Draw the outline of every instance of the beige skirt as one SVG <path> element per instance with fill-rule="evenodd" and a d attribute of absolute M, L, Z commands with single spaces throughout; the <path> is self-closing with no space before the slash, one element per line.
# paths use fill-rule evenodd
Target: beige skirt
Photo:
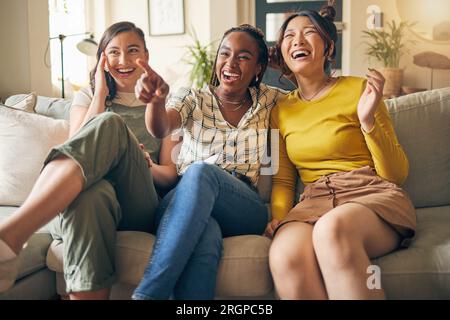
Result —
<path fill-rule="evenodd" d="M 373 168 L 367 166 L 348 172 L 340 172 L 321 177 L 317 181 L 306 186 L 304 192 L 300 197 L 300 201 L 288 214 L 285 219 L 281 221 L 277 228 L 278 229 L 284 224 L 295 221 L 304 222 L 314 224 L 322 216 L 337 206 L 347 203 L 357 203 L 366 206 L 379 216 L 383 220 L 392 227 L 406 240 L 413 238 L 416 227 L 416 216 L 414 207 L 406 192 L 395 184 L 387 181 L 378 176 Z"/>

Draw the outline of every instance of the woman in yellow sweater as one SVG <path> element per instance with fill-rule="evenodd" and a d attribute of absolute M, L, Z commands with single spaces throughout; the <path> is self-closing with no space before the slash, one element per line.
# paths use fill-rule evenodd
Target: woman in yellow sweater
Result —
<path fill-rule="evenodd" d="M 408 160 L 397 139 L 386 107 L 382 100 L 384 78 L 376 70 L 369 70 L 368 80 L 354 77 L 330 77 L 330 67 L 335 54 L 337 32 L 333 22 L 335 14 L 333 6 L 325 6 L 319 13 L 314 11 L 302 11 L 289 17 L 281 27 L 277 48 L 280 65 L 285 75 L 294 75 L 299 88 L 281 100 L 272 112 L 271 124 L 280 131 L 280 156 L 278 173 L 273 177 L 272 204 L 273 221 L 267 225 L 266 234 L 274 237 L 270 252 L 270 266 L 277 291 L 281 299 L 371 299 L 384 298 L 384 292 L 376 280 L 370 287 L 370 259 L 384 255 L 400 247 L 403 240 L 411 238 L 414 234 L 416 222 L 414 207 L 405 192 L 398 186 L 404 182 L 408 173 Z M 294 206 L 297 173 L 306 187 L 298 205 Z"/>

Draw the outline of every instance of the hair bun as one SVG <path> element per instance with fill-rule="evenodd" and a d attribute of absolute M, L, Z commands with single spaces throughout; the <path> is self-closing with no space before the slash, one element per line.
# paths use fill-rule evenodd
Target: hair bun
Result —
<path fill-rule="evenodd" d="M 324 18 L 329 20 L 333 22 L 336 16 L 336 12 L 335 8 L 331 5 L 325 5 L 320 9 L 319 14 Z"/>

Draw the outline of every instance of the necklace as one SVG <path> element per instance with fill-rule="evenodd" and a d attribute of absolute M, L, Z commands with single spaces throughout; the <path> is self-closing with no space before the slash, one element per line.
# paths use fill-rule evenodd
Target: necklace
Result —
<path fill-rule="evenodd" d="M 311 97 L 307 98 L 305 97 L 300 88 L 299 87 L 299 92 L 298 90 L 301 99 L 309 102 L 313 100 L 318 94 L 328 86 L 331 81 L 332 78 L 329 76 L 326 80 L 323 86 L 319 88 L 319 90 L 314 93 Z"/>
<path fill-rule="evenodd" d="M 230 101 L 223 99 L 219 98 L 215 91 L 216 90 L 211 90 L 218 103 L 219 107 L 229 112 L 233 112 L 237 111 L 243 107 L 247 101 L 247 95 L 245 95 L 243 99 L 240 101 Z M 238 105 L 236 108 L 229 110 L 225 108 L 224 109 L 223 102 L 231 104 Z"/>

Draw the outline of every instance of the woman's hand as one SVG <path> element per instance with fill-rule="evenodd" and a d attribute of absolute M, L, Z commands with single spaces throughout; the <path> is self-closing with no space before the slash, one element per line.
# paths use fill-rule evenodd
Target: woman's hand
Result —
<path fill-rule="evenodd" d="M 148 166 L 148 168 L 151 168 L 154 164 L 148 152 L 147 152 L 143 149 L 145 148 L 143 144 L 140 143 L 139 145 L 144 154 L 144 156 L 147 162 Z"/>
<path fill-rule="evenodd" d="M 273 233 L 276 228 L 279 224 L 280 222 L 278 220 L 274 219 L 272 221 L 268 223 L 265 230 L 264 235 L 265 236 L 271 239 L 273 237 Z"/>
<path fill-rule="evenodd" d="M 95 75 L 95 95 L 103 97 L 107 97 L 109 94 L 109 90 L 107 84 L 105 73 L 109 68 L 107 70 L 108 63 L 107 58 L 104 52 L 102 52 L 97 67 Z"/>
<path fill-rule="evenodd" d="M 148 63 L 140 59 L 138 59 L 136 63 L 141 67 L 144 72 L 137 82 L 135 88 L 135 93 L 137 98 L 143 102 L 147 104 L 152 103 L 161 103 L 164 105 L 167 95 L 169 92 L 169 87 L 165 81 L 148 65 Z"/>
<path fill-rule="evenodd" d="M 358 104 L 357 111 L 359 120 L 361 124 L 362 129 L 366 132 L 371 131 L 374 125 L 375 119 L 374 115 L 378 107 L 379 103 L 382 98 L 385 80 L 381 73 L 373 69 L 369 69 L 369 73 L 367 75 L 368 78 L 365 90 L 362 94 Z"/>

